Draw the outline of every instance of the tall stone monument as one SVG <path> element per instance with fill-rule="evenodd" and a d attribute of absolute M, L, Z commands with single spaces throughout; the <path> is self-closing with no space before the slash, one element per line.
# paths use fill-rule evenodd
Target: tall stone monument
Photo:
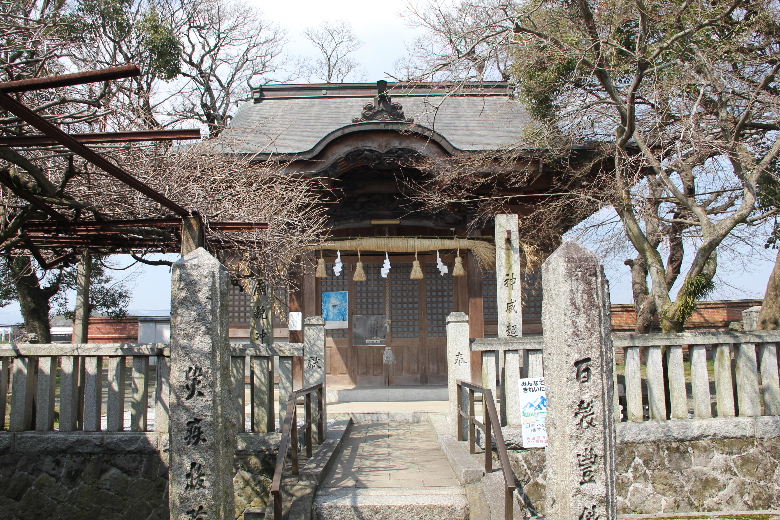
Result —
<path fill-rule="evenodd" d="M 546 517 L 551 520 L 614 520 L 616 516 L 614 394 L 613 379 L 614 365 L 610 325 L 608 284 L 596 255 L 573 242 L 565 242 L 543 264 L 543 300 L 544 358 L 546 393 L 548 400 L 546 466 L 547 470 Z"/>
<path fill-rule="evenodd" d="M 522 322 L 521 295 L 522 279 L 519 238 L 518 233 L 518 216 L 514 214 L 500 214 L 495 216 L 496 274 L 497 291 L 498 333 L 499 338 L 510 338 L 522 336 Z M 520 351 L 510 350 L 504 352 L 503 366 L 506 372 L 504 381 L 517 381 L 520 376 Z M 495 383 L 498 361 L 494 352 L 484 352 L 483 357 L 483 371 L 487 386 L 497 395 Z M 504 405 L 501 412 L 508 425 L 517 426 L 521 424 L 520 406 Z M 504 403 L 518 403 L 520 398 L 518 385 L 507 385 L 501 391 Z M 532 374 L 527 377 L 540 376 L 542 374 Z"/>
<path fill-rule="evenodd" d="M 199 248 L 174 263 L 172 278 L 170 393 L 170 447 L 169 492 L 170 518 L 176 520 L 210 520 L 235 518 L 233 467 L 236 439 L 234 405 L 231 399 L 230 360 L 227 320 L 227 300 L 228 276 L 226 269 L 203 248 Z"/>

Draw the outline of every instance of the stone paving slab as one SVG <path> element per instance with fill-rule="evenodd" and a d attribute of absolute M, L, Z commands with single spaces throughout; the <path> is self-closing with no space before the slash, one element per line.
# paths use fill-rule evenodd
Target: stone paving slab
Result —
<path fill-rule="evenodd" d="M 436 434 L 429 423 L 374 423 L 355 425 L 347 438 L 342 445 L 342 450 L 332 469 L 325 478 L 320 488 L 417 488 L 459 486 L 456 476 L 438 444 Z"/>

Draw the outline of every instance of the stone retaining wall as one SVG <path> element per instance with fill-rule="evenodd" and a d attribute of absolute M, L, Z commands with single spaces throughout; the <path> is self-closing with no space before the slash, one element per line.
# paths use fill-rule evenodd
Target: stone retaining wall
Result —
<path fill-rule="evenodd" d="M 54 518 L 62 520 L 168 520 L 168 469 L 167 436 L 150 432 L 134 433 L 16 433 L 0 432 L 0 517 L 4 520 L 37 520 L 43 518 Z M 240 435 L 234 466 L 235 471 L 234 482 L 237 518 L 241 518 L 246 507 L 264 507 L 268 495 L 278 435 L 265 436 Z"/>
<path fill-rule="evenodd" d="M 692 422 L 691 426 L 675 425 L 665 432 L 655 423 L 618 424 L 617 470 L 618 514 L 673 512 L 771 510 L 780 505 L 780 422 L 779 418 L 761 417 L 753 420 L 727 419 L 713 419 L 705 421 L 667 421 L 671 423 Z M 514 472 L 531 506 L 543 515 L 546 474 L 544 469 L 545 454 L 543 449 L 509 451 Z"/>

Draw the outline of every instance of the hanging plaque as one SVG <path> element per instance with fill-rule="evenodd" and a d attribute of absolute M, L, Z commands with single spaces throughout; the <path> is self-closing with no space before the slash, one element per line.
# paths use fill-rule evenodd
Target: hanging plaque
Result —
<path fill-rule="evenodd" d="M 387 333 L 386 320 L 385 315 L 355 315 L 353 318 L 353 346 L 385 346 Z"/>

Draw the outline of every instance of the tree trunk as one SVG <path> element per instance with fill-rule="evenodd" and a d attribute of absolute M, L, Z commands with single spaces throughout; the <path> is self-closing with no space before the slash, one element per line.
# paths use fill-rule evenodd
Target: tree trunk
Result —
<path fill-rule="evenodd" d="M 29 256 L 19 256 L 11 259 L 9 264 L 16 280 L 15 284 L 23 318 L 25 330 L 30 334 L 34 334 L 36 338 L 31 338 L 32 343 L 51 343 L 49 314 L 50 310 L 49 295 L 41 287 L 35 270 Z"/>
<path fill-rule="evenodd" d="M 780 249 L 778 249 L 774 267 L 768 281 L 762 306 L 758 319 L 758 330 L 777 330 L 780 326 Z"/>
<path fill-rule="evenodd" d="M 636 258 L 627 260 L 623 263 L 631 268 L 632 284 L 632 294 L 637 318 L 635 326 L 635 332 L 640 333 L 648 333 L 659 328 L 659 318 L 654 300 L 649 293 L 647 281 L 647 270 L 645 262 L 640 256 Z"/>
<path fill-rule="evenodd" d="M 88 343 L 88 329 L 89 317 L 91 312 L 90 305 L 90 290 L 92 259 L 89 250 L 85 249 L 82 253 L 77 269 L 77 287 L 76 302 L 73 323 L 73 330 L 72 339 L 73 343 Z"/>

